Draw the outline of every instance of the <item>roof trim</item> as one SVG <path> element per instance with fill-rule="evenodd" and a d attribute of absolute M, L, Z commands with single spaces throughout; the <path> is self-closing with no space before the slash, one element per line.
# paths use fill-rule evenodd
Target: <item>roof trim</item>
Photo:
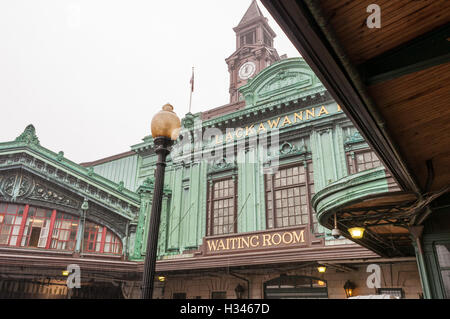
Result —
<path fill-rule="evenodd" d="M 136 152 L 132 150 L 130 151 L 129 151 L 121 153 L 104 158 L 90 162 L 85 162 L 78 164 L 84 167 L 89 167 L 98 165 L 113 161 L 119 159 L 130 156 L 135 155 L 136 155 Z"/>
<path fill-rule="evenodd" d="M 294 2 L 285 0 L 275 1 L 261 0 L 264 5 L 280 26 L 294 45 L 300 52 L 311 68 L 354 124 L 358 129 L 372 148 L 376 150 L 384 164 L 392 174 L 402 189 L 421 193 L 415 178 L 409 170 L 394 144 L 384 125 L 383 121 L 374 108 L 366 93 L 355 80 L 356 73 L 352 72 L 349 64 L 343 61 L 344 57 L 336 51 L 336 43 L 331 43 L 328 37 L 331 33 L 325 23 L 320 23 L 309 9 L 306 4 L 301 1 Z"/>

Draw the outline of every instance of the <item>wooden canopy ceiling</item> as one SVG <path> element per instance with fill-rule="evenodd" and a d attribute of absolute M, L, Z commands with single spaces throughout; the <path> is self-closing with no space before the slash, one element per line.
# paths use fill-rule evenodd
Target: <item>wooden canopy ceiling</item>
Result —
<path fill-rule="evenodd" d="M 450 1 L 362 0 L 261 0 L 265 6 L 320 79 L 379 156 L 396 180 L 403 191 L 414 194 L 418 200 L 434 199 L 448 191 L 450 184 L 450 13 Z M 367 19 L 374 11 L 367 9 L 372 3 L 380 7 L 381 28 L 368 28 Z"/>

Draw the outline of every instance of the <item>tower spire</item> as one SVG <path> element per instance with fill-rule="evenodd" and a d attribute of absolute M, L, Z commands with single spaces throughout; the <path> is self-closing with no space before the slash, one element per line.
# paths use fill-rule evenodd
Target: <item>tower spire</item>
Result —
<path fill-rule="evenodd" d="M 256 1 L 257 0 L 252 0 L 252 1 L 249 7 L 241 20 L 238 25 L 238 27 L 246 24 L 247 23 L 252 21 L 257 18 L 261 17 L 265 18 L 264 17 Z"/>
<path fill-rule="evenodd" d="M 225 60 L 228 65 L 228 69 L 230 74 L 230 85 L 229 89 L 230 95 L 230 103 L 237 102 L 243 98 L 240 94 L 238 88 L 246 84 L 249 79 L 254 76 L 267 66 L 280 59 L 273 45 L 273 40 L 276 35 L 269 25 L 268 20 L 263 14 L 258 5 L 256 0 L 253 0 L 237 26 L 233 28 L 236 35 L 236 51 L 229 57 Z"/>

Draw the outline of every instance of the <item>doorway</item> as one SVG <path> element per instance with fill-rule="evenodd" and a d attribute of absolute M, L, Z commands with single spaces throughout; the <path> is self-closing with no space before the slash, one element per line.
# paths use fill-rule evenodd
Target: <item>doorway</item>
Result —
<path fill-rule="evenodd" d="M 43 228 L 39 227 L 32 227 L 32 228 L 29 241 L 29 247 L 38 247 L 39 239 L 40 239 L 41 229 Z"/>

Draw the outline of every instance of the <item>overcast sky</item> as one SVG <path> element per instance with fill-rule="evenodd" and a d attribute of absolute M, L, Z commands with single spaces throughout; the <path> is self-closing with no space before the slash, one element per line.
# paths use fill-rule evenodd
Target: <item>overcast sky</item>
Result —
<path fill-rule="evenodd" d="M 66 157 L 78 163 L 96 160 L 130 150 L 130 146 L 141 142 L 143 137 L 150 134 L 150 122 L 153 115 L 167 102 L 172 104 L 181 119 L 188 111 L 191 71 L 195 66 L 195 89 L 193 94 L 192 113 L 203 111 L 229 103 L 229 76 L 225 59 L 235 51 L 235 32 L 231 29 L 238 24 L 252 0 L 184 0 L 161 1 L 135 0 L 1 0 L 0 6 L 0 142 L 14 140 L 30 122 L 35 126 L 41 145 L 55 152 L 64 151 Z M 300 55 L 259 1 L 260 8 L 277 34 L 274 42 L 279 54 L 291 57 Z"/>

